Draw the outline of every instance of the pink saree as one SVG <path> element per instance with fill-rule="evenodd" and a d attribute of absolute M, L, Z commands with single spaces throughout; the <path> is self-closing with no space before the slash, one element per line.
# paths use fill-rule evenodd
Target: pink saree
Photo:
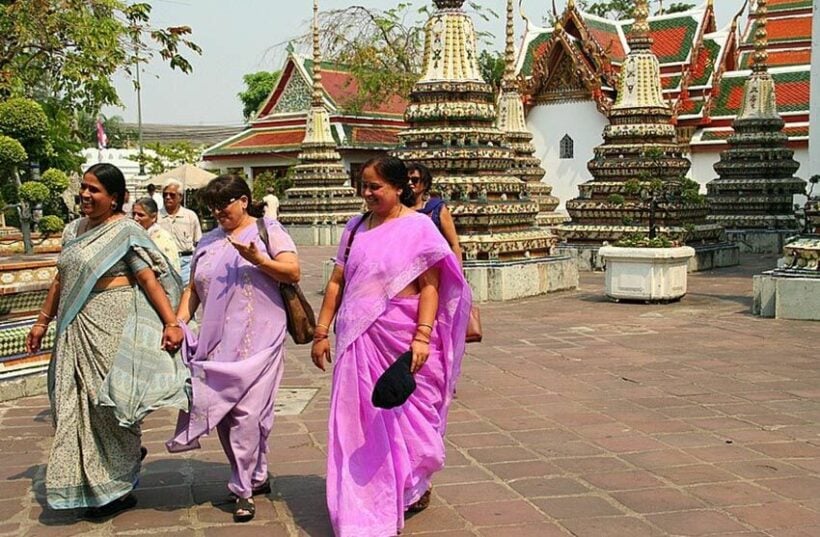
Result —
<path fill-rule="evenodd" d="M 329 420 L 327 498 L 331 521 L 337 537 L 384 537 L 397 534 L 404 527 L 404 511 L 429 488 L 433 474 L 443 468 L 445 455 L 443 438 L 448 411 L 464 350 L 464 340 L 471 303 L 471 292 L 447 243 L 427 216 L 416 214 L 387 222 L 369 231 L 360 228 L 356 235 L 346 265 L 344 294 L 337 318 L 336 358 Z M 371 402 L 372 388 L 381 373 L 402 353 L 408 350 L 416 331 L 419 296 L 397 297 L 398 293 L 432 266 L 440 270 L 439 305 L 427 363 L 416 375 L 417 389 L 404 405 L 390 410 L 376 409 Z M 360 218 L 353 218 L 341 239 L 337 264 L 341 264 L 349 233 Z"/>

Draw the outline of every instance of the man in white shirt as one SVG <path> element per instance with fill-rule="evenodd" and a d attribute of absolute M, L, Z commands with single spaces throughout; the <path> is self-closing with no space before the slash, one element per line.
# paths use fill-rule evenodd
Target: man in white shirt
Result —
<path fill-rule="evenodd" d="M 159 225 L 173 236 L 179 250 L 181 271 L 180 275 L 184 284 L 187 284 L 190 277 L 190 264 L 194 249 L 201 238 L 202 234 L 200 222 L 196 213 L 182 206 L 183 184 L 173 179 L 169 179 L 163 186 L 162 194 L 163 202 L 163 207 L 160 211 L 158 221 Z"/>
<path fill-rule="evenodd" d="M 275 220 L 278 218 L 279 201 L 277 197 L 274 193 L 276 191 L 272 188 L 267 188 L 267 195 L 263 196 L 263 201 L 265 204 L 265 216 Z"/>
<path fill-rule="evenodd" d="M 157 205 L 158 208 L 162 208 L 164 206 L 162 194 L 158 192 L 154 184 L 147 185 L 147 190 L 149 197 L 151 197 Z"/>

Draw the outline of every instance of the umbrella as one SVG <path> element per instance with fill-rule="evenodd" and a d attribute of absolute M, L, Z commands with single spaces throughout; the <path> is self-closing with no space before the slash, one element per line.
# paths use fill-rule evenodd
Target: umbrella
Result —
<path fill-rule="evenodd" d="M 148 178 L 143 180 L 141 184 L 154 184 L 161 187 L 164 182 L 169 179 L 175 179 L 183 184 L 183 190 L 188 189 L 196 189 L 203 188 L 211 180 L 218 176 L 214 174 L 190 164 L 184 164 L 176 168 Z"/>

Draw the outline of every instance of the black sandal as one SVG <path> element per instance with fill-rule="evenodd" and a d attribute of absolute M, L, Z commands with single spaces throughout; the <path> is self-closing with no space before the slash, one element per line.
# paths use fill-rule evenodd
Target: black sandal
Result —
<path fill-rule="evenodd" d="M 140 448 L 140 461 L 143 461 L 146 457 L 148 453 L 148 449 L 142 446 Z"/>
<path fill-rule="evenodd" d="M 255 505 L 252 498 L 237 498 L 234 511 L 233 518 L 235 522 L 242 523 L 251 521 L 255 515 Z"/>
<path fill-rule="evenodd" d="M 84 511 L 81 517 L 86 520 L 96 522 L 103 522 L 127 510 L 134 508 L 137 504 L 137 498 L 130 493 L 126 495 L 102 506 L 89 508 Z"/>
<path fill-rule="evenodd" d="M 432 487 L 431 487 L 414 503 L 409 506 L 407 510 L 410 513 L 418 513 L 426 509 L 430 505 L 431 493 Z"/>

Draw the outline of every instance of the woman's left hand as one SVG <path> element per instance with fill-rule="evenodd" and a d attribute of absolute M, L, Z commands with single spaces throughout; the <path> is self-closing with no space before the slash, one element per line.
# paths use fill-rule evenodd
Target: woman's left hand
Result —
<path fill-rule="evenodd" d="M 163 331 L 162 348 L 167 351 L 172 353 L 178 351 L 180 348 L 185 335 L 179 326 L 166 326 Z"/>
<path fill-rule="evenodd" d="M 227 239 L 230 243 L 242 257 L 255 266 L 260 264 L 265 261 L 266 257 L 262 255 L 256 245 L 253 241 L 247 244 L 235 241 L 229 234 Z"/>
<path fill-rule="evenodd" d="M 412 359 L 411 366 L 411 373 L 416 374 L 426 362 L 429 356 L 429 343 L 422 342 L 415 339 L 411 344 Z"/>

